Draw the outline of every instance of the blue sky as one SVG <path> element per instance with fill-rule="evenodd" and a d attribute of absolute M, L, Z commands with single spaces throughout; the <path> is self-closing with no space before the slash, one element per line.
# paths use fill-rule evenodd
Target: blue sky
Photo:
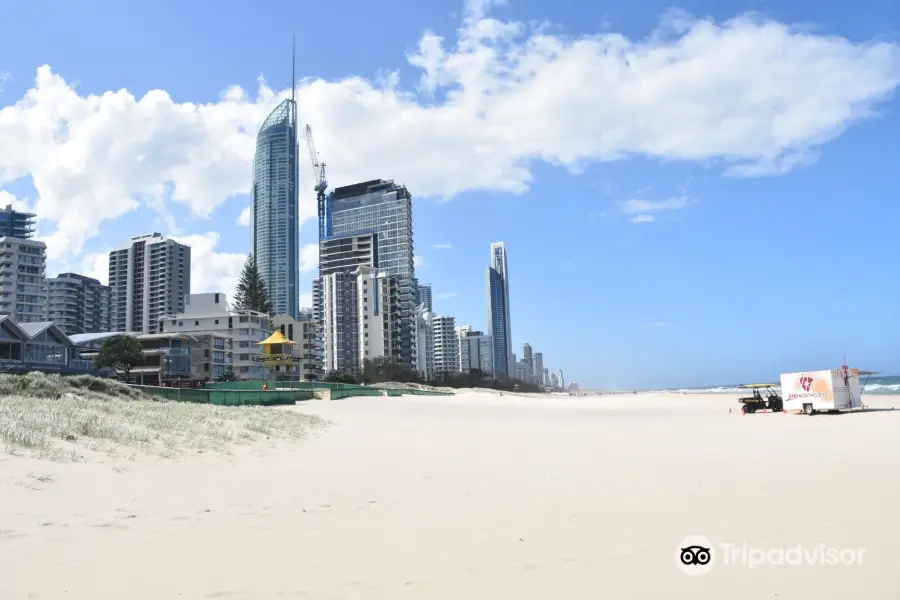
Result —
<path fill-rule="evenodd" d="M 433 285 L 437 312 L 486 330 L 485 274 L 491 241 L 506 241 L 510 259 L 513 337 L 518 355 L 525 341 L 584 387 L 678 387 L 776 378 L 780 372 L 837 366 L 844 354 L 856 366 L 898 373 L 900 308 L 894 273 L 900 252 L 897 153 L 900 136 L 900 2 L 884 0 L 850 4 L 797 1 L 596 3 L 583 1 L 435 2 L 250 3 L 233 1 L 32 2 L 0 7 L 0 199 L 38 211 L 52 271 L 74 270 L 105 278 L 105 252 L 150 229 L 182 237 L 195 248 L 194 291 L 230 290 L 248 247 L 249 231 L 238 221 L 246 206 L 255 127 L 290 84 L 290 39 L 296 32 L 301 121 L 311 124 L 334 186 L 379 176 L 405 182 L 413 193 L 419 280 Z M 314 215 L 311 167 L 302 173 L 304 216 Z M 315 222 L 307 219 L 300 234 L 303 246 L 315 243 Z M 306 260 L 302 292 L 307 292 L 313 265 Z"/>

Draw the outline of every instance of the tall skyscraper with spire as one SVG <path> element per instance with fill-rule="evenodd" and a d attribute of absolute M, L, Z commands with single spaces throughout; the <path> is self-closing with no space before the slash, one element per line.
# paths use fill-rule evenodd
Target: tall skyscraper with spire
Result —
<path fill-rule="evenodd" d="M 491 265 L 487 271 L 489 320 L 489 334 L 492 338 L 494 369 L 495 374 L 502 373 L 509 377 L 515 377 L 515 363 L 512 351 L 507 253 L 504 242 L 496 242 L 491 244 Z"/>
<path fill-rule="evenodd" d="M 251 249 L 261 276 L 266 285 L 274 313 L 299 319 L 299 197 L 298 114 L 295 96 L 295 58 L 292 56 L 292 96 L 278 104 L 261 125 L 257 137 L 251 196 Z"/>

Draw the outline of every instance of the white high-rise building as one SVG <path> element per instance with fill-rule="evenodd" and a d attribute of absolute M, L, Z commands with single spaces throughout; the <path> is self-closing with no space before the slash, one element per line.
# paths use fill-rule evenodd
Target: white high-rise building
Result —
<path fill-rule="evenodd" d="M 468 373 L 473 370 L 477 370 L 487 375 L 493 375 L 493 350 L 491 337 L 479 331 L 474 331 L 471 326 L 461 326 L 456 328 L 459 346 L 459 370 L 463 373 Z"/>
<path fill-rule="evenodd" d="M 45 319 L 44 314 L 46 307 L 45 273 L 46 257 L 46 245 L 42 242 L 21 238 L 2 236 L 0 240 L 0 315 L 8 315 L 17 323 L 41 322 Z"/>
<path fill-rule="evenodd" d="M 190 295 L 181 302 L 185 309 L 177 314 L 163 316 L 157 323 L 157 333 L 215 334 L 224 335 L 232 338 L 231 351 L 232 368 L 235 375 L 242 379 L 265 379 L 266 373 L 261 358 L 263 354 L 263 348 L 257 344 L 269 336 L 273 329 L 268 315 L 254 311 L 238 311 L 231 308 L 224 293 L 204 293 Z"/>
<path fill-rule="evenodd" d="M 439 316 L 435 315 L 432 319 L 433 356 L 433 366 L 435 378 L 452 375 L 459 372 L 459 341 L 455 326 L 455 318 L 448 316 Z"/>
<path fill-rule="evenodd" d="M 174 315 L 185 311 L 185 299 L 190 293 L 191 250 L 189 246 L 177 242 L 159 233 L 153 233 L 132 238 L 129 243 L 109 253 L 109 283 L 111 299 L 112 331 L 145 333 L 158 333 L 159 320 L 168 315 Z"/>
<path fill-rule="evenodd" d="M 416 361 L 416 368 L 420 376 L 426 380 L 430 380 L 434 378 L 434 370 L 433 325 L 432 320 L 434 315 L 423 303 L 418 308 L 416 318 L 416 348 L 417 352 Z"/>
<path fill-rule="evenodd" d="M 361 370 L 365 361 L 381 357 L 397 357 L 400 347 L 403 323 L 398 298 L 398 277 L 390 275 L 371 266 L 360 265 L 352 272 L 341 271 L 322 275 L 322 288 L 324 321 L 325 371 L 356 372 Z"/>
<path fill-rule="evenodd" d="M 544 376 L 543 354 L 540 352 L 533 353 L 532 362 L 532 370 L 534 382 L 537 385 L 541 386 L 545 385 Z"/>

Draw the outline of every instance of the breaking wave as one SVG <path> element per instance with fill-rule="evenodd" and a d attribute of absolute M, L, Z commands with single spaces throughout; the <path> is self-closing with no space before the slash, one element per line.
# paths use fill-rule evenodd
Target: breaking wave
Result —
<path fill-rule="evenodd" d="M 867 381 L 863 378 L 864 385 L 863 390 L 865 393 L 875 395 L 900 395 L 900 376 L 890 376 L 886 377 L 872 377 Z M 701 394 L 749 394 L 750 390 L 733 385 L 702 388 L 689 388 L 667 389 L 660 391 L 668 393 Z M 772 389 L 779 393 L 781 392 L 780 386 L 776 386 Z"/>

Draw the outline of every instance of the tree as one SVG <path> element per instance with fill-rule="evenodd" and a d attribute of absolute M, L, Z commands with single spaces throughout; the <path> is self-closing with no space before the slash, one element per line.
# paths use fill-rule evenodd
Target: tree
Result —
<path fill-rule="evenodd" d="M 330 371 L 325 375 L 324 380 L 325 382 L 353 384 L 359 383 L 352 373 L 334 371 Z"/>
<path fill-rule="evenodd" d="M 228 368 L 220 375 L 215 379 L 219 382 L 232 382 L 237 380 L 237 377 L 232 368 Z"/>
<path fill-rule="evenodd" d="M 245 263 L 235 293 L 235 305 L 238 310 L 251 310 L 271 315 L 272 308 L 267 289 L 263 280 L 260 275 L 254 256 L 250 253 Z"/>
<path fill-rule="evenodd" d="M 101 368 L 111 368 L 119 376 L 123 378 L 126 382 L 130 380 L 130 373 L 133 368 L 143 363 L 144 358 L 141 344 L 133 337 L 125 335 L 120 335 L 108 339 L 104 342 L 96 359 L 96 367 Z"/>

